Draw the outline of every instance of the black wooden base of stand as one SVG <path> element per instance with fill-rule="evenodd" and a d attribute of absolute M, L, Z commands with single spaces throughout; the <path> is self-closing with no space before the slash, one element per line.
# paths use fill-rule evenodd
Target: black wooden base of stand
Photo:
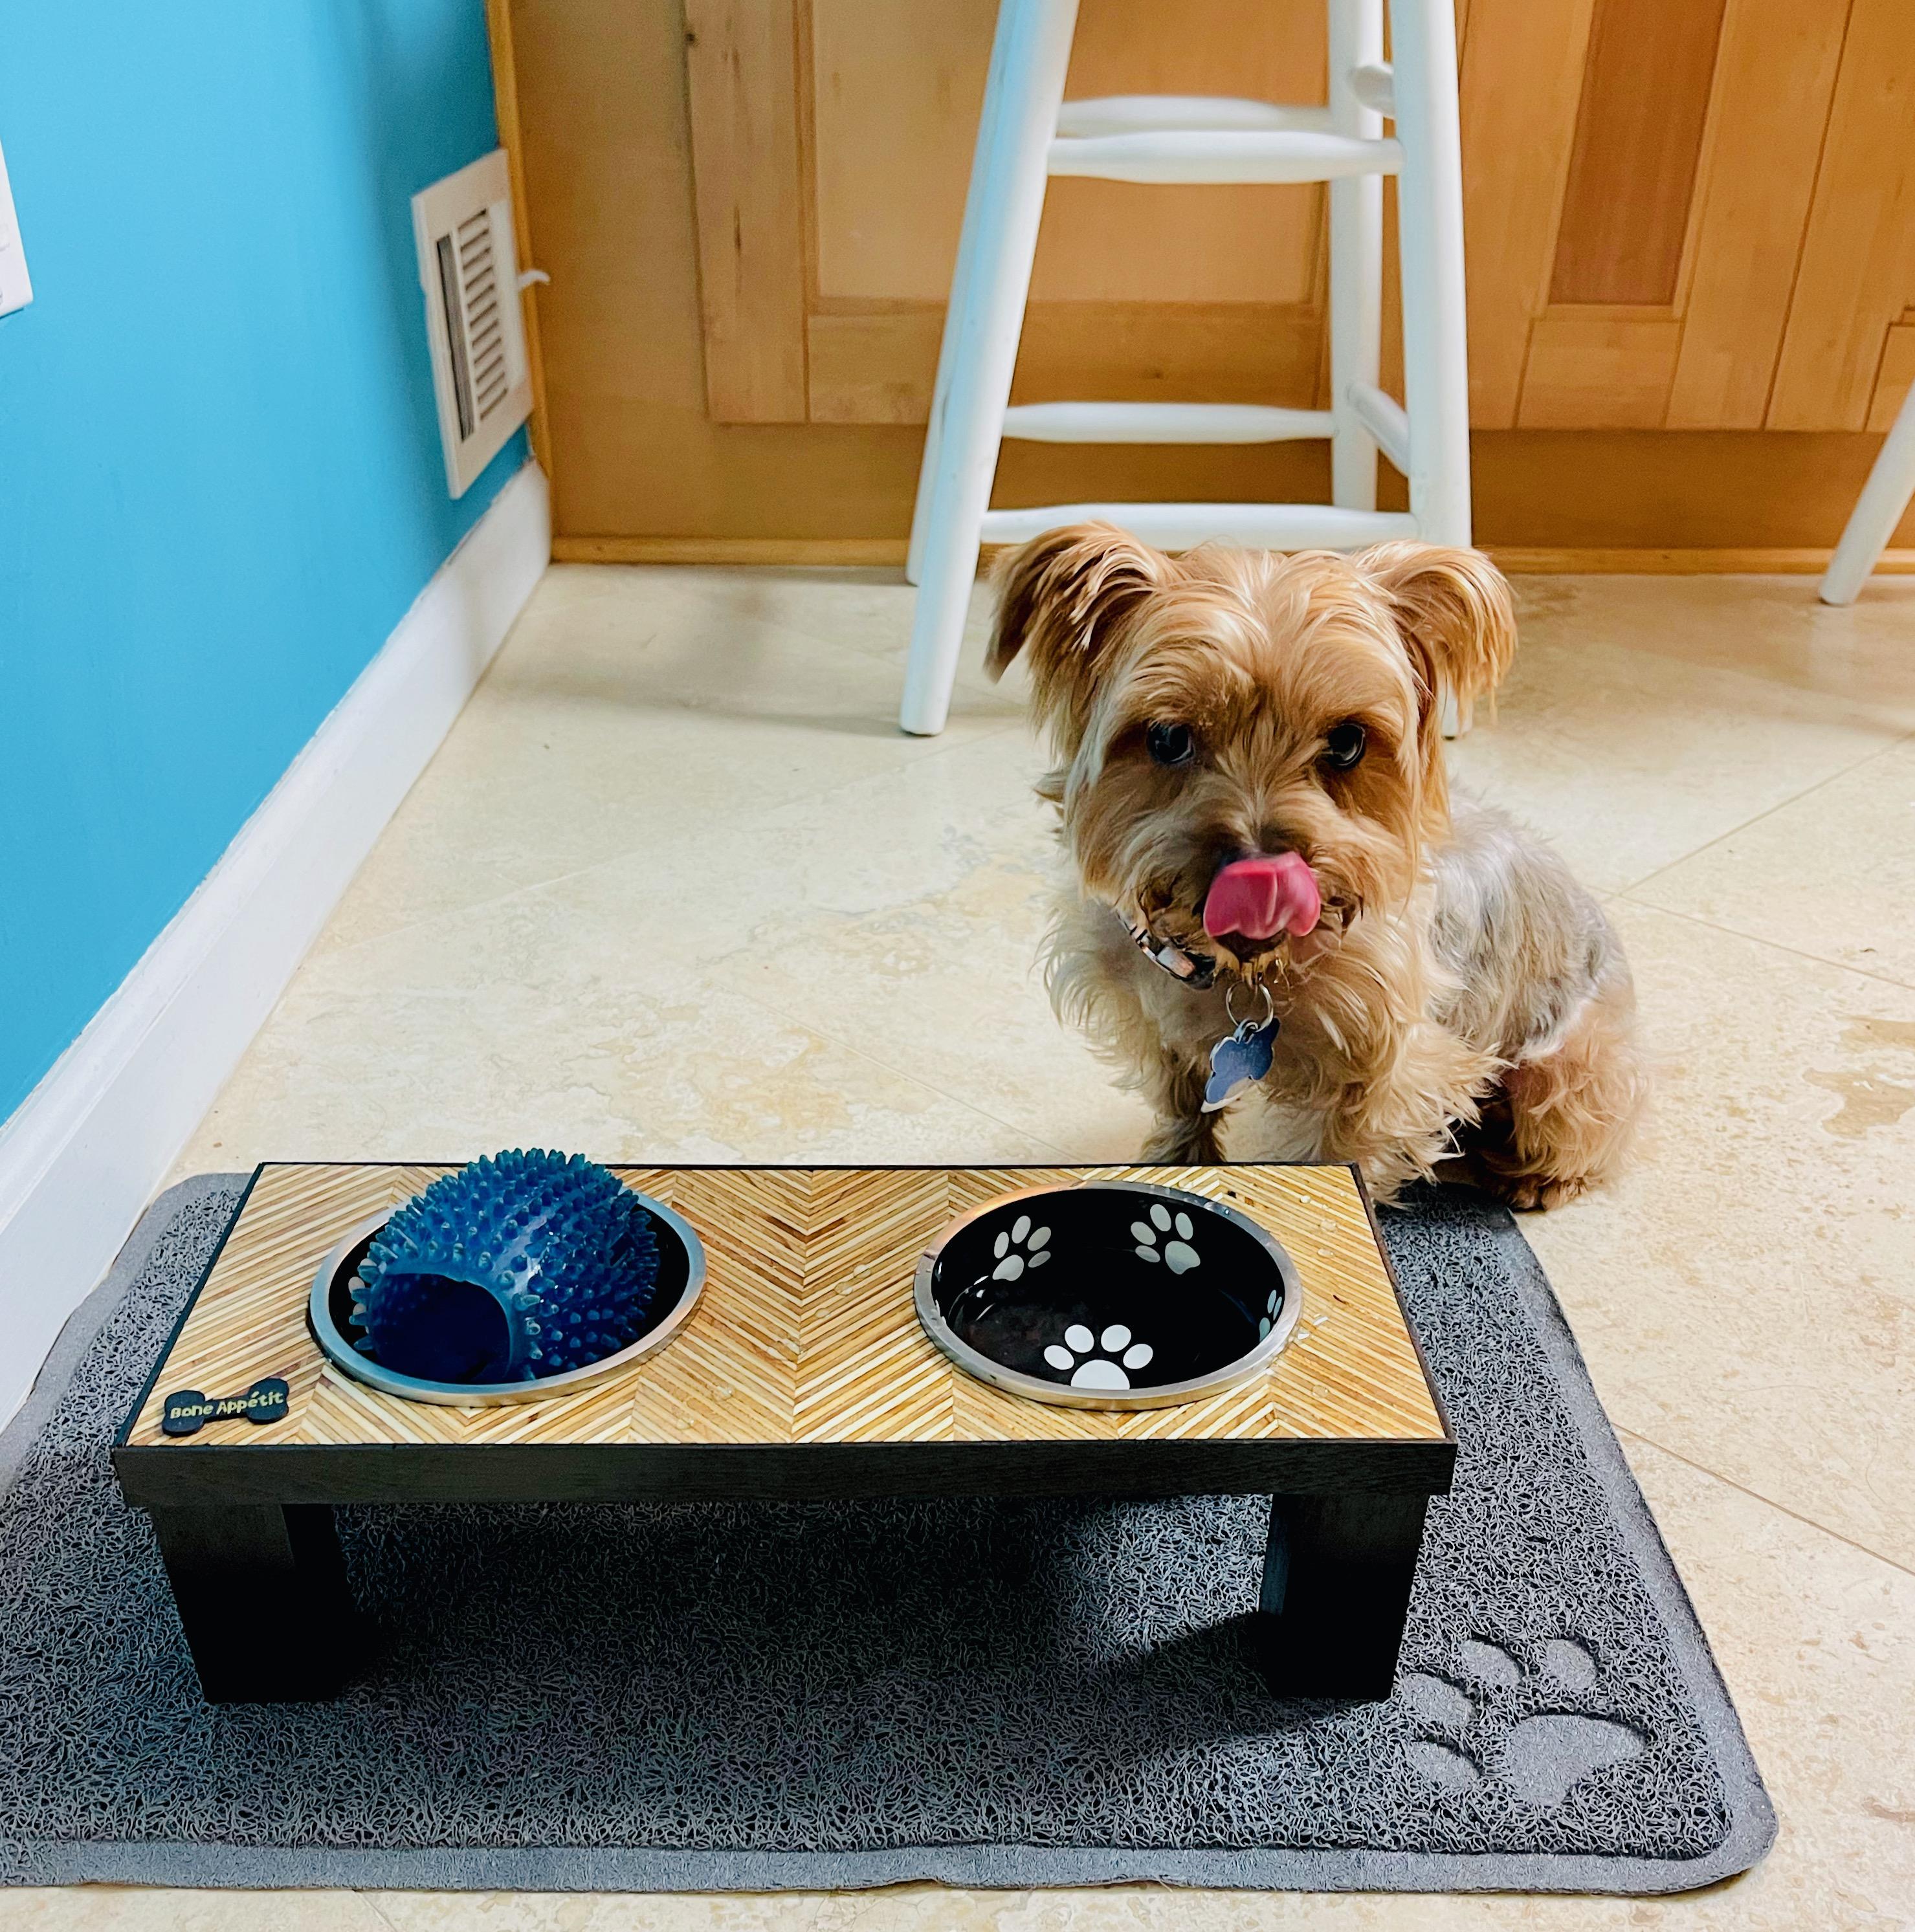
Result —
<path fill-rule="evenodd" d="M 1427 1498 L 1421 1494 L 1346 1494 L 1274 1498 L 1255 1642 L 1259 1670 L 1273 1694 L 1298 1697 L 1381 1700 L 1391 1691 L 1422 1534 Z"/>
<path fill-rule="evenodd" d="M 151 1514 L 204 1696 L 211 1702 L 311 1700 L 335 1696 L 355 1675 L 366 1630 L 352 1600 L 329 1505 L 305 1504 L 236 1504 L 214 1507 L 155 1508 Z M 1273 1695 L 1373 1700 L 1391 1694 L 1428 1501 L 1421 1494 L 1363 1494 L 1275 1498 L 1253 1640 L 1259 1667 Z"/>
<path fill-rule="evenodd" d="M 329 1505 L 308 1504 L 236 1504 L 214 1507 L 153 1509 L 151 1514 L 203 1695 L 211 1702 L 309 1700 L 335 1696 L 354 1674 L 363 1646 L 364 1626 L 352 1601 Z"/>

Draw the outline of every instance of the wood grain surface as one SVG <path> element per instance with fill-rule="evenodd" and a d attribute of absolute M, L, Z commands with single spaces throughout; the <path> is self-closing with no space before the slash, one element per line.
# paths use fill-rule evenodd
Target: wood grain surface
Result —
<path fill-rule="evenodd" d="M 1895 0 L 1478 0 L 1459 8 L 1477 537 L 1490 546 L 1661 550 L 1825 547 L 1834 542 L 1911 370 L 1898 333 L 1915 326 L 1915 146 L 1906 136 L 1915 8 Z M 548 394 L 539 426 L 560 538 L 875 544 L 906 533 L 991 34 L 995 0 L 914 8 L 875 0 L 491 0 L 506 141 L 524 187 L 527 245 L 554 279 L 536 296 Z M 1048 196 L 1016 397 L 1320 401 L 1326 373 L 1322 196 L 1317 188 L 1185 188 L 1061 179 Z M 1145 0 L 1085 0 L 1073 51 L 1070 94 L 1165 91 L 1320 100 L 1324 83 L 1321 0 L 1196 0 L 1170 14 Z M 996 502 L 1322 498 L 1328 464 L 1312 445 L 1216 449 L 1010 444 L 998 465 Z M 1386 278 L 1385 380 L 1397 364 L 1394 265 Z"/>
<path fill-rule="evenodd" d="M 698 152 L 709 159 L 695 177 L 707 398 L 713 419 L 796 423 L 806 418 L 804 329 L 806 274 L 797 104 L 794 78 L 797 30 L 791 0 L 764 0 L 743 8 L 714 0 L 686 0 L 685 44 L 691 125 Z"/>
<path fill-rule="evenodd" d="M 595 1386 L 548 1401 L 469 1409 L 411 1402 L 377 1393 L 339 1372 L 322 1354 L 306 1326 L 307 1300 L 319 1263 L 351 1223 L 416 1194 L 446 1168 L 290 1164 L 264 1166 L 127 1433 L 130 1447 L 188 1454 L 196 1445 L 587 1444 L 823 1445 L 1304 1438 L 1441 1443 L 1446 1436 L 1352 1174 L 1342 1167 L 1223 1166 L 1202 1168 L 617 1168 L 629 1186 L 668 1203 L 692 1222 L 707 1246 L 710 1272 L 703 1296 L 680 1336 L 659 1354 Z M 1153 1180 L 1234 1203 L 1283 1241 L 1304 1282 L 1301 1318 L 1290 1345 L 1262 1376 L 1232 1390 L 1179 1407 L 1123 1412 L 1078 1410 L 1022 1401 L 974 1380 L 932 1347 L 914 1312 L 911 1281 L 919 1256 L 953 1216 L 1001 1193 L 1089 1177 Z M 164 1396 L 185 1388 L 225 1394 L 275 1374 L 291 1385 L 290 1420 L 266 1429 L 241 1420 L 210 1424 L 192 1438 L 167 1438 L 158 1427 Z"/>
<path fill-rule="evenodd" d="M 1664 0 L 1601 0 L 1592 22 L 1570 166 L 1556 236 L 1550 298 L 1556 304 L 1672 304 L 1676 299 L 1706 121 L 1714 86 L 1724 0 L 1694 0 L 1672 7 Z"/>

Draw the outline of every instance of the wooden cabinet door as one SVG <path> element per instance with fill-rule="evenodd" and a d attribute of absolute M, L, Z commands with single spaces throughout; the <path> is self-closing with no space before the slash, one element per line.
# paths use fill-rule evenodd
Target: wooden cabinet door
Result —
<path fill-rule="evenodd" d="M 1892 416 L 1915 365 L 1915 7 L 1905 0 L 1470 0 L 1460 8 L 1473 418 L 1480 428 L 1861 429 Z M 995 15 L 992 0 L 684 0 L 707 406 L 722 424 L 917 424 L 926 416 Z M 1178 188 L 1061 180 L 1050 185 L 1017 379 L 1018 398 L 1237 400 L 1321 406 L 1325 398 L 1323 194 L 1319 187 Z M 1069 93 L 1225 93 L 1304 103 L 1323 98 L 1324 6 L 1313 0 L 1083 0 Z"/>
<path fill-rule="evenodd" d="M 689 80 L 709 406 L 719 422 L 917 424 L 926 418 L 992 33 L 995 0 L 686 0 Z M 1051 184 L 1034 277 L 1019 385 L 1032 393 L 1313 401 L 1320 384 L 1324 193 L 1319 186 L 1166 188 L 1062 179 Z M 1076 96 L 1121 92 L 1233 93 L 1304 101 L 1324 98 L 1322 0 L 1181 0 L 1172 17 L 1157 0 L 1093 0 L 1083 8 L 1069 88 Z"/>

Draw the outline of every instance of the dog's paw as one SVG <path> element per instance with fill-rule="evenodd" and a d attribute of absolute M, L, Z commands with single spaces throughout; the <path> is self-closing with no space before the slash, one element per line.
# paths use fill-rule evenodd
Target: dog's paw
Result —
<path fill-rule="evenodd" d="M 1190 1215 L 1180 1210 L 1174 1215 L 1163 1204 L 1157 1202 L 1150 1208 L 1148 1221 L 1141 1220 L 1132 1224 L 1131 1229 L 1139 1258 L 1151 1262 L 1162 1262 L 1172 1274 L 1180 1275 L 1201 1266 L 1201 1258 L 1192 1244 L 1195 1230 Z"/>
<path fill-rule="evenodd" d="M 1589 1191 L 1591 1184 L 1586 1178 L 1579 1178 L 1549 1180 L 1527 1180 L 1509 1186 L 1504 1197 L 1512 1210 L 1517 1212 L 1547 1211 L 1572 1203 Z"/>
<path fill-rule="evenodd" d="M 1071 1387 L 1124 1390 L 1132 1386 L 1129 1373 L 1148 1366 L 1155 1353 L 1150 1344 L 1135 1340 L 1130 1330 L 1123 1324 L 1112 1324 L 1099 1335 L 1082 1324 L 1075 1324 L 1065 1330 L 1062 1342 L 1049 1345 L 1043 1351 L 1045 1362 L 1060 1373 L 1069 1372 Z"/>
<path fill-rule="evenodd" d="M 1544 1177 L 1527 1174 L 1512 1174 L 1502 1171 L 1492 1158 L 1472 1176 L 1515 1212 L 1546 1211 L 1568 1204 L 1589 1193 L 1597 1184 L 1590 1175 Z"/>
<path fill-rule="evenodd" d="M 1525 1675 L 1517 1658 L 1500 1646 L 1478 1639 L 1458 1644 L 1454 1658 L 1456 1679 L 1415 1671 L 1404 1674 L 1400 1693 L 1418 1726 L 1426 1733 L 1405 1744 L 1405 1758 L 1421 1776 L 1448 1792 L 1465 1793 L 1488 1778 L 1498 1779 L 1529 1804 L 1553 1809 L 1583 1779 L 1642 1754 L 1649 1741 L 1639 1730 L 1614 1718 L 1570 1712 L 1538 1711 L 1501 1729 L 1490 1699 L 1523 1684 Z M 1595 1658 L 1582 1644 L 1559 1637 L 1543 1645 L 1532 1682 L 1545 1694 L 1580 1695 L 1593 1688 L 1598 1675 Z"/>

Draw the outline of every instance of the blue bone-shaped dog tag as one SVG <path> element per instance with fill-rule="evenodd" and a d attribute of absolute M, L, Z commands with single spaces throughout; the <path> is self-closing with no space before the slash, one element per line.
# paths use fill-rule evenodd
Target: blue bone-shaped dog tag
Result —
<path fill-rule="evenodd" d="M 1279 1023 L 1274 1017 L 1256 1024 L 1246 1019 L 1213 1047 L 1211 1054 L 1211 1074 L 1207 1082 L 1202 1111 L 1206 1113 L 1221 1110 L 1245 1090 L 1262 1079 L 1271 1069 Z"/>

